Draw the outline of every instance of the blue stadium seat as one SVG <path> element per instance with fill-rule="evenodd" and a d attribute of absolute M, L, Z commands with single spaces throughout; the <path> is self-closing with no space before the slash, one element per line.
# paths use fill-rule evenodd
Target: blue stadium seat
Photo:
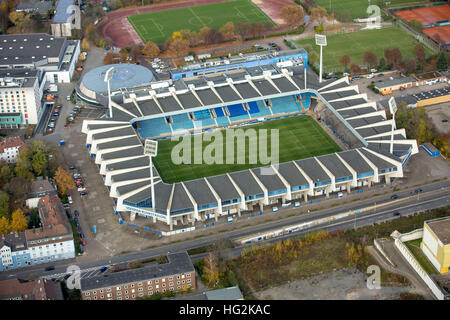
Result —
<path fill-rule="evenodd" d="M 222 117 L 226 116 L 225 115 L 222 108 L 220 107 L 218 108 L 216 108 L 214 109 L 217 116 L 217 118 Z"/>
<path fill-rule="evenodd" d="M 270 110 L 269 108 L 265 106 L 263 101 L 253 101 L 255 102 L 250 102 L 248 103 L 250 108 L 249 110 L 251 118 L 255 118 L 262 117 L 266 115 L 271 115 Z"/>
<path fill-rule="evenodd" d="M 229 125 L 230 123 L 227 117 L 223 116 L 222 116 L 219 118 L 220 117 L 216 118 L 216 120 L 219 126 L 224 125 Z"/>
<path fill-rule="evenodd" d="M 294 96 L 289 96 L 285 97 L 275 98 L 271 99 L 272 104 L 271 109 L 274 114 L 279 113 L 288 113 L 302 111 L 301 108 L 300 104 L 296 101 Z"/>
<path fill-rule="evenodd" d="M 192 129 L 194 128 L 193 121 L 189 118 L 187 114 L 180 114 L 172 116 L 173 121 L 172 126 L 172 127 L 174 131 L 181 130 L 185 130 Z"/>
<path fill-rule="evenodd" d="M 199 111 L 194 111 L 194 115 L 196 120 L 200 120 L 208 118 L 211 118 L 211 115 L 209 110 L 201 110 Z"/>
<path fill-rule="evenodd" d="M 227 108 L 230 114 L 230 117 L 234 117 L 243 115 L 247 115 L 247 119 L 248 118 L 248 114 L 246 110 L 244 108 L 242 104 L 235 104 L 237 105 L 233 105 L 227 106 Z"/>
<path fill-rule="evenodd" d="M 154 119 L 151 119 L 137 122 L 139 126 L 138 130 L 143 138 L 150 137 L 155 137 L 159 136 L 164 133 L 171 133 L 170 126 L 165 122 L 164 118 L 158 118 Z"/>
<path fill-rule="evenodd" d="M 198 129 L 209 126 L 216 125 L 216 122 L 211 118 L 204 118 L 202 119 L 197 121 L 193 121 L 195 122 L 195 127 Z M 226 120 L 226 117 L 225 118 Z"/>

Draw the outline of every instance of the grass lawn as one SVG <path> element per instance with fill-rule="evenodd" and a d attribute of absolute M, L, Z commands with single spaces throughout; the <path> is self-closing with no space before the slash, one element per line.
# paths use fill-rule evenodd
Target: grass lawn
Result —
<path fill-rule="evenodd" d="M 414 46 L 420 43 L 416 39 L 398 27 L 389 27 L 385 28 L 372 30 L 365 30 L 344 34 L 336 34 L 327 36 L 327 41 L 328 45 L 323 49 L 324 69 L 325 72 L 333 72 L 337 70 L 342 70 L 343 66 L 339 63 L 339 59 L 344 55 L 348 55 L 351 60 L 351 64 L 363 65 L 363 56 L 366 51 L 372 51 L 379 59 L 384 57 L 384 50 L 387 49 L 399 48 L 404 58 L 416 57 L 413 54 Z M 299 48 L 309 44 L 318 55 L 320 54 L 320 47 L 315 45 L 315 39 L 313 38 L 296 41 Z M 428 56 L 432 53 L 426 46 L 425 49 Z"/>
<path fill-rule="evenodd" d="M 428 274 L 437 274 L 438 272 L 422 251 L 420 247 L 420 243 L 422 242 L 422 238 L 418 239 L 407 242 L 405 242 L 406 245 L 415 257 L 420 264 Z"/>
<path fill-rule="evenodd" d="M 341 150 L 338 146 L 322 129 L 310 116 L 291 117 L 291 118 L 269 121 L 257 125 L 244 127 L 244 132 L 250 129 L 267 129 L 268 139 L 268 150 L 267 154 L 271 156 L 271 129 L 279 129 L 279 163 L 337 152 Z M 225 146 L 227 129 L 222 131 L 223 143 L 223 164 L 179 164 L 174 164 L 171 158 L 173 147 L 181 142 L 168 139 L 159 142 L 158 147 L 158 156 L 154 159 L 154 163 L 161 177 L 165 182 L 170 183 L 189 180 L 231 172 L 264 166 L 266 165 L 261 163 L 258 156 L 256 164 L 249 164 L 249 144 L 246 138 L 245 149 L 245 164 L 237 164 L 237 151 L 233 152 L 235 160 L 233 164 L 225 164 L 226 156 L 227 152 Z M 191 136 L 191 161 L 194 162 L 194 155 L 196 151 L 199 152 L 201 147 L 203 151 L 210 144 L 215 143 L 205 141 L 199 148 L 195 148 L 194 138 Z M 234 141 L 234 148 L 237 150 L 237 138 Z M 204 136 L 211 136 L 213 133 L 205 133 Z"/>
<path fill-rule="evenodd" d="M 327 9 L 328 12 L 332 12 L 334 11 L 338 13 L 338 19 L 340 15 L 349 18 L 353 19 L 360 18 L 364 18 L 368 16 L 367 9 L 369 5 L 377 5 L 381 8 L 383 7 L 383 3 L 387 0 L 374 0 L 370 1 L 358 0 L 315 0 L 316 4 Z M 390 0 L 389 8 L 393 7 L 411 5 L 418 4 L 422 4 L 427 1 L 409 0 Z M 382 13 L 383 19 L 384 17 L 384 13 Z M 344 19 L 349 20 L 351 19 Z"/>
<path fill-rule="evenodd" d="M 261 10 L 249 0 L 235 0 L 233 1 L 180 8 L 128 16 L 128 20 L 141 38 L 144 43 L 150 40 L 159 44 L 163 43 L 171 36 L 173 32 L 185 29 L 198 32 L 202 27 L 207 26 L 218 30 L 225 24 L 230 21 L 235 22 L 239 21 L 248 23 L 255 22 L 268 22 L 274 25 L 276 24 Z"/>

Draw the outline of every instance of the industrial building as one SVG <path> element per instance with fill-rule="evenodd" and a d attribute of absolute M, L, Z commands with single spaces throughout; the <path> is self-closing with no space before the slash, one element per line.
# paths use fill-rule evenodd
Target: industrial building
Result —
<path fill-rule="evenodd" d="M 441 274 L 449 272 L 450 262 L 450 217 L 445 217 L 437 219 L 425 221 L 423 231 L 423 239 L 420 246 L 426 256 L 433 265 Z"/>

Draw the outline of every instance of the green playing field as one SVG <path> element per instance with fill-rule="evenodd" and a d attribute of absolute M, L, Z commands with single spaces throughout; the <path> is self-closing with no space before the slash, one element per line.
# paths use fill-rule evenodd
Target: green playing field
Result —
<path fill-rule="evenodd" d="M 337 152 L 341 150 L 337 144 L 332 140 L 315 121 L 311 116 L 298 116 L 289 118 L 270 121 L 255 125 L 243 127 L 244 132 L 255 128 L 257 133 L 259 129 L 267 129 L 268 153 L 269 159 L 271 155 L 271 129 L 278 129 L 279 155 L 279 163 Z M 158 155 L 154 160 L 155 165 L 163 181 L 170 183 L 189 180 L 252 168 L 264 166 L 258 156 L 257 163 L 251 164 L 249 160 L 249 144 L 247 138 L 245 145 L 245 164 L 237 164 L 237 139 L 234 140 L 234 148 L 235 148 L 233 164 L 227 164 L 226 158 L 227 150 L 225 144 L 227 131 L 232 129 L 221 130 L 224 144 L 222 148 L 223 152 L 223 164 L 201 164 L 175 164 L 172 158 L 172 149 L 182 141 L 173 141 L 169 139 L 160 141 L 158 145 Z M 191 135 L 191 162 L 194 163 L 194 155 L 196 151 L 203 156 L 206 148 L 214 143 L 214 138 L 204 142 L 200 145 L 194 143 L 194 136 Z M 213 133 L 204 133 L 203 138 L 205 141 L 205 136 L 211 136 Z"/>
<path fill-rule="evenodd" d="M 132 15 L 127 17 L 130 22 L 144 43 L 150 40 L 158 44 L 163 43 L 171 36 L 173 32 L 185 29 L 198 32 L 201 28 L 205 26 L 213 28 L 217 30 L 228 22 L 235 22 L 239 21 L 248 23 L 255 22 L 268 22 L 275 25 L 273 21 L 261 10 L 249 0 L 235 0 L 231 1 L 196 6 L 173 9 L 163 11 L 143 13 L 144 14 Z"/>
<path fill-rule="evenodd" d="M 315 0 L 315 3 L 319 6 L 324 7 L 329 12 L 337 12 L 337 18 L 345 18 L 345 22 L 349 22 L 357 18 L 364 18 L 368 16 L 367 9 L 369 5 L 376 5 L 383 9 L 385 3 L 388 2 L 390 7 L 414 5 L 418 5 L 422 4 L 428 1 L 420 0 L 392 0 L 388 1 L 384 0 L 374 0 L 370 1 L 360 0 Z M 380 12 L 384 19 L 386 18 L 386 15 L 382 12 Z"/>
<path fill-rule="evenodd" d="M 379 59 L 384 56 L 384 50 L 387 49 L 399 48 L 404 58 L 414 57 L 413 52 L 415 45 L 420 44 L 417 40 L 403 30 L 397 27 L 391 27 L 382 29 L 366 30 L 343 34 L 327 35 L 327 46 L 323 48 L 324 72 L 331 72 L 340 71 L 343 67 L 339 62 L 340 57 L 347 54 L 351 60 L 351 64 L 363 65 L 363 56 L 366 51 L 370 51 L 376 54 Z M 297 47 L 303 47 L 308 44 L 312 46 L 313 50 L 319 55 L 320 51 L 320 47 L 315 45 L 315 39 L 313 38 L 296 41 Z M 428 56 L 432 53 L 426 46 L 425 49 Z"/>

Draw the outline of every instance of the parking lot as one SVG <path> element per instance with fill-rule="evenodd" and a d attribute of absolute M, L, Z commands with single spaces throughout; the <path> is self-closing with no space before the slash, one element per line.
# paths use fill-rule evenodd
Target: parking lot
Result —
<path fill-rule="evenodd" d="M 429 118 L 431 118 L 433 124 L 440 133 L 445 134 L 446 134 L 450 133 L 450 123 L 449 125 L 450 117 L 450 107 L 449 103 L 442 103 L 444 104 L 440 104 L 432 106 L 426 107 L 427 113 Z"/>

